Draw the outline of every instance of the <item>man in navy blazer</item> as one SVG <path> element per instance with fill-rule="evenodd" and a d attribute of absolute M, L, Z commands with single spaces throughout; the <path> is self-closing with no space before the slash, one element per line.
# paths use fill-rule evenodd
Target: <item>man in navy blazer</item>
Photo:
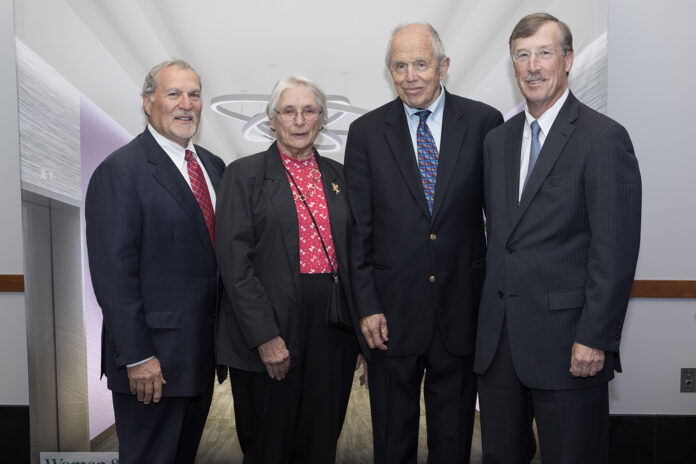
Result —
<path fill-rule="evenodd" d="M 113 399 L 121 463 L 193 463 L 211 402 L 214 373 L 214 335 L 218 277 L 214 252 L 214 215 L 215 191 L 224 168 L 223 160 L 190 141 L 199 126 L 202 105 L 200 77 L 188 64 L 181 60 L 170 60 L 155 66 L 146 77 L 142 95 L 148 125 L 144 132 L 106 158 L 94 172 L 87 191 L 85 209 L 88 255 L 94 290 L 104 318 L 102 337 L 102 373 L 107 376 Z"/>
<path fill-rule="evenodd" d="M 442 84 L 450 61 L 436 31 L 427 24 L 410 24 L 396 29 L 388 46 L 387 63 L 398 98 L 356 120 L 349 129 L 345 157 L 345 175 L 355 224 L 350 243 L 352 288 L 361 321 L 361 329 L 373 353 L 368 368 L 374 443 L 374 463 L 416 462 L 422 378 L 425 374 L 424 391 L 428 438 L 428 463 L 469 462 L 476 388 L 473 367 L 474 340 L 486 251 L 482 212 L 482 144 L 487 132 L 503 122 L 501 114 L 490 106 L 448 93 Z M 434 179 L 422 174 L 419 166 L 428 163 L 428 151 L 439 154 Z M 429 133 L 429 150 L 417 142 L 420 131 Z M 432 188 L 426 196 L 425 182 Z"/>
<path fill-rule="evenodd" d="M 528 463 L 535 451 L 531 419 L 536 419 L 543 463 L 607 463 L 609 447 L 608 382 L 620 368 L 618 353 L 623 323 L 634 276 L 640 241 L 641 178 L 629 135 L 621 125 L 580 103 L 568 89 L 567 76 L 573 64 L 572 36 L 568 27 L 549 14 L 537 13 L 522 18 L 510 36 L 510 51 L 518 85 L 526 101 L 526 110 L 489 133 L 484 145 L 484 190 L 488 243 L 485 286 L 482 296 L 477 336 L 475 370 L 479 375 L 483 454 L 483 463 Z"/>

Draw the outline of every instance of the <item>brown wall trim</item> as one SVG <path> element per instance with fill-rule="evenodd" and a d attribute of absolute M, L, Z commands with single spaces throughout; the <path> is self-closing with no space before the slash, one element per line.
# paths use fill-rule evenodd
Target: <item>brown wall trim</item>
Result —
<path fill-rule="evenodd" d="M 24 275 L 0 275 L 0 292 L 24 292 Z"/>
<path fill-rule="evenodd" d="M 696 298 L 696 281 L 682 280 L 636 280 L 632 289 L 631 298 Z"/>
<path fill-rule="evenodd" d="M 696 281 L 680 280 L 636 280 L 632 289 L 631 298 L 696 298 Z M 24 275 L 0 275 L 0 292 L 24 292 Z"/>
<path fill-rule="evenodd" d="M 90 440 L 91 449 L 94 451 L 97 450 L 101 451 L 100 445 L 108 441 L 117 439 L 116 435 L 116 431 L 115 424 L 112 424 L 94 438 Z"/>

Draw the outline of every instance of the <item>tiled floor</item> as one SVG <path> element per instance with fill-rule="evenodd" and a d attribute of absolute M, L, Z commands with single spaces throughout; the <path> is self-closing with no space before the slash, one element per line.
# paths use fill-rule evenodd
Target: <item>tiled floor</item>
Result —
<path fill-rule="evenodd" d="M 241 464 L 242 456 L 236 434 L 234 422 L 233 404 L 229 381 L 216 386 L 213 401 L 197 457 L 197 464 Z M 372 463 L 372 449 L 371 426 L 368 391 L 360 386 L 356 372 L 345 423 L 338 447 L 337 463 L 353 464 Z M 427 456 L 424 407 L 422 403 L 418 456 L 418 464 L 426 463 Z M 481 463 L 480 427 L 477 414 L 472 447 L 471 463 L 477 464 Z M 95 447 L 94 451 L 116 451 L 118 446 L 115 434 L 107 438 Z M 531 464 L 541 464 L 538 456 Z"/>

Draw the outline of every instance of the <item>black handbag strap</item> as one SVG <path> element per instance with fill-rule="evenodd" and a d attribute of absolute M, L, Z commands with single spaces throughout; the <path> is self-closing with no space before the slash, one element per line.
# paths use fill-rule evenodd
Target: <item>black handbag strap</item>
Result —
<path fill-rule="evenodd" d="M 285 165 L 284 167 L 289 177 L 296 189 L 298 193 L 300 198 L 304 204 L 311 218 L 320 240 L 321 244 L 331 268 L 331 273 L 335 280 L 337 273 L 334 268 L 325 244 L 315 219 L 306 201 L 306 197 L 305 197 L 294 179 L 291 172 L 290 172 Z"/>

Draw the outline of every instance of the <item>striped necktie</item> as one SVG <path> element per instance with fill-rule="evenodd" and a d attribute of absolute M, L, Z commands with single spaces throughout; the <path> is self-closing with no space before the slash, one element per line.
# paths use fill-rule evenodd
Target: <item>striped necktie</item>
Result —
<path fill-rule="evenodd" d="M 215 216 L 208 187 L 202 170 L 194 155 L 190 150 L 185 150 L 185 159 L 187 163 L 187 168 L 192 190 L 197 201 L 201 209 L 210 237 L 212 245 L 214 246 L 215 224 Z"/>

